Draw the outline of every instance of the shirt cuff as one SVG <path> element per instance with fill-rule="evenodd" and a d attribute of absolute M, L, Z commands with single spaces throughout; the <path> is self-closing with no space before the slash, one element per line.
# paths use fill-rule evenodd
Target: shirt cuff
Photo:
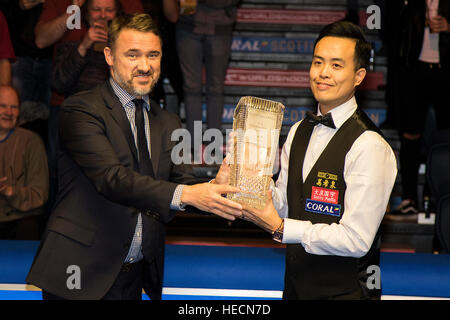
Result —
<path fill-rule="evenodd" d="M 172 210 L 176 210 L 183 211 L 185 210 L 186 205 L 182 204 L 181 201 L 181 196 L 185 185 L 181 185 L 181 184 L 177 186 L 174 193 L 170 207 Z"/>
<path fill-rule="evenodd" d="M 277 193 L 275 189 L 275 184 L 272 178 L 270 181 L 269 188 L 272 192 L 272 201 L 274 205 L 275 208 L 277 208 L 279 203 L 279 198 Z"/>
<path fill-rule="evenodd" d="M 305 226 L 304 221 L 297 220 L 293 219 L 285 218 L 284 221 L 284 226 L 282 243 L 289 244 L 298 244 L 302 243 L 303 236 L 304 232 L 304 228 Z"/>

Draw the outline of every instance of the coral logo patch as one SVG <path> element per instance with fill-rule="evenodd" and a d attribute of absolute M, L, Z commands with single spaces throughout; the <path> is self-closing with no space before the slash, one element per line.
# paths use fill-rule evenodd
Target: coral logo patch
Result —
<path fill-rule="evenodd" d="M 331 215 L 334 216 L 338 216 L 339 218 L 340 214 L 341 206 L 338 204 L 329 203 L 307 199 L 306 202 L 305 207 L 305 211 L 321 214 Z"/>

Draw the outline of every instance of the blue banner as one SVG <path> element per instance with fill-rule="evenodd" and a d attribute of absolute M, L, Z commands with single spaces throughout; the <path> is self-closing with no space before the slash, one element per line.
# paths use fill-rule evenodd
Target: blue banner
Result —
<path fill-rule="evenodd" d="M 232 52 L 250 52 L 273 53 L 289 53 L 312 54 L 315 39 L 311 38 L 293 38 L 271 37 L 254 37 L 234 36 L 232 44 Z"/>
<path fill-rule="evenodd" d="M 386 120 L 386 109 L 363 109 L 365 112 L 374 123 L 378 126 Z"/>
<path fill-rule="evenodd" d="M 234 36 L 232 43 L 232 52 L 249 52 L 272 53 L 277 54 L 275 53 L 304 54 L 312 54 L 313 52 L 314 44 L 316 39 L 312 37 L 310 38 L 305 37 L 297 38 L 272 37 L 244 36 Z M 379 51 L 382 45 L 381 41 L 377 40 L 370 41 L 373 47 L 375 52 Z"/>
<path fill-rule="evenodd" d="M 309 107 L 286 107 L 284 114 L 283 125 L 286 126 L 290 126 L 303 119 L 305 116 L 305 112 L 312 109 Z M 385 121 L 386 117 L 386 109 L 363 109 L 372 121 L 378 126 Z M 227 104 L 224 106 L 223 117 L 223 123 L 233 123 L 233 116 L 235 105 Z M 203 122 L 206 122 L 206 106 L 207 105 L 203 104 Z"/>

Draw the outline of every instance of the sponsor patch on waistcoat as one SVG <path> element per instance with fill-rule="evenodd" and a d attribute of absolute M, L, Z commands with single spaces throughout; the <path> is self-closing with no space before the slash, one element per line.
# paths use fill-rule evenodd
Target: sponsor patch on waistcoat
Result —
<path fill-rule="evenodd" d="M 328 188 L 331 189 L 335 189 L 337 188 L 336 184 L 338 179 L 338 176 L 337 175 L 325 172 L 321 172 L 319 171 L 317 176 L 316 185 L 318 187 Z"/>
<path fill-rule="evenodd" d="M 306 199 L 305 210 L 314 213 L 330 215 L 335 216 L 340 216 L 341 206 L 342 205 L 324 202 L 308 199 Z"/>
<path fill-rule="evenodd" d="M 337 188 L 338 175 L 332 173 L 319 171 L 317 174 L 316 184 L 312 186 L 312 190 L 310 199 L 306 199 L 305 210 L 310 212 L 329 215 L 336 216 L 340 216 L 341 207 L 338 203 L 339 197 L 339 191 Z"/>
<path fill-rule="evenodd" d="M 338 190 L 328 189 L 312 186 L 311 199 L 314 200 L 329 203 L 338 204 L 338 200 L 339 192 Z"/>

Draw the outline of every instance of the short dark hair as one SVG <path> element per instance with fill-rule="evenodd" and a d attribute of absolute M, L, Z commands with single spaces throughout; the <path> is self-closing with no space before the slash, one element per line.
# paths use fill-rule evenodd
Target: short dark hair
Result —
<path fill-rule="evenodd" d="M 321 31 L 314 45 L 314 49 L 320 40 L 325 37 L 332 37 L 347 38 L 352 39 L 356 41 L 355 47 L 354 60 L 355 66 L 355 70 L 362 68 L 368 69 L 370 61 L 371 49 L 371 45 L 366 39 L 363 30 L 358 26 L 353 23 L 346 21 L 338 21 L 325 26 Z"/>
<path fill-rule="evenodd" d="M 124 29 L 129 29 L 138 31 L 143 32 L 150 32 L 156 35 L 159 39 L 162 46 L 162 41 L 160 32 L 156 23 L 149 14 L 124 14 L 112 20 L 111 24 L 109 28 L 108 37 L 108 45 L 113 51 L 114 44 L 118 37 L 120 32 Z"/>

